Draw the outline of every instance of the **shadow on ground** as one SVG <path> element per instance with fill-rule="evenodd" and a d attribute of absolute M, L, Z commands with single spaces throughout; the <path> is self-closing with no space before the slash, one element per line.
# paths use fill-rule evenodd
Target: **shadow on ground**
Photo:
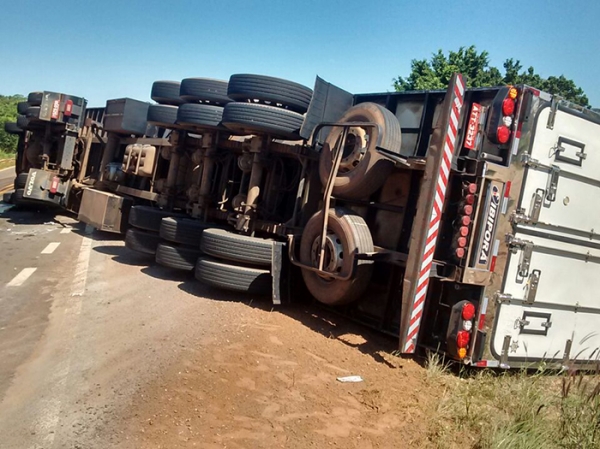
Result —
<path fill-rule="evenodd" d="M 66 227 L 68 221 L 68 226 L 71 226 L 74 219 L 74 217 L 63 211 L 55 208 L 38 207 L 23 207 L 13 206 L 4 209 L 0 209 L 0 218 L 5 219 L 8 223 L 18 225 L 39 225 L 49 223 L 61 225 Z M 4 203 L 0 203 L 3 206 L 8 206 Z"/>
<path fill-rule="evenodd" d="M 94 246 L 94 250 L 110 256 L 117 262 L 128 265 L 145 266 L 140 272 L 158 279 L 179 282 L 178 288 L 191 295 L 218 301 L 233 302 L 241 302 L 251 307 L 270 312 L 283 314 L 301 323 L 312 330 L 328 338 L 335 339 L 372 357 L 374 361 L 393 367 L 397 367 L 398 363 L 394 365 L 388 360 L 391 354 L 398 349 L 398 339 L 378 332 L 353 321 L 331 309 L 327 309 L 308 297 L 305 290 L 299 286 L 295 287 L 294 303 L 276 306 L 272 304 L 271 298 L 245 294 L 218 289 L 202 284 L 195 279 L 192 272 L 186 272 L 165 267 L 155 263 L 153 256 L 145 255 L 131 250 L 121 245 L 101 245 Z M 356 337 L 348 340 L 347 335 Z"/>

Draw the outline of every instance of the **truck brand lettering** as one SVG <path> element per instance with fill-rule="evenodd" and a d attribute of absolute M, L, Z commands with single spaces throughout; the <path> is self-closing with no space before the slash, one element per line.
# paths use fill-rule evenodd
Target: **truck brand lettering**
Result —
<path fill-rule="evenodd" d="M 60 102 L 59 100 L 55 100 L 53 103 L 53 105 L 51 113 L 51 118 L 53 119 L 57 119 L 59 118 L 60 106 Z"/>
<path fill-rule="evenodd" d="M 28 184 L 26 194 L 27 192 L 27 196 L 30 196 L 33 191 L 34 183 L 35 185 L 35 180 L 37 173 L 36 171 L 33 171 L 30 175 L 29 177 L 30 179 Z"/>
<path fill-rule="evenodd" d="M 478 132 L 479 126 L 479 122 L 482 108 L 480 104 L 476 103 L 473 103 L 470 115 L 469 121 L 465 138 L 464 147 L 471 150 L 475 150 L 476 140 Z"/>
<path fill-rule="evenodd" d="M 478 263 L 481 264 L 487 264 L 489 259 L 491 248 L 491 243 L 493 236 L 493 232 L 497 215 L 497 213 L 500 201 L 500 192 L 497 186 L 493 185 L 492 187 L 490 200 L 484 223 L 485 227 L 483 235 Z"/>

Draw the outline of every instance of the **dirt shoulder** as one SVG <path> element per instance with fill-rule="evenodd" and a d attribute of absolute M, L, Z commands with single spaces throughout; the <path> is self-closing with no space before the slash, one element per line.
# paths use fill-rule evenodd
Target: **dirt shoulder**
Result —
<path fill-rule="evenodd" d="M 298 307 L 281 312 L 271 311 L 265 303 L 258 307 L 242 303 L 216 300 L 211 308 L 219 330 L 208 332 L 155 380 L 139 388 L 118 432 L 124 437 L 120 447 L 170 448 L 175 447 L 232 448 L 311 447 L 375 448 L 420 447 L 426 442 L 425 411 L 431 402 L 425 394 L 425 370 L 414 362 L 386 355 L 395 349 L 395 342 L 319 310 L 317 314 Z M 360 374 L 365 381 L 360 383 L 340 383 L 336 377 Z M 196 293 L 226 299 L 222 293 L 211 290 Z"/>

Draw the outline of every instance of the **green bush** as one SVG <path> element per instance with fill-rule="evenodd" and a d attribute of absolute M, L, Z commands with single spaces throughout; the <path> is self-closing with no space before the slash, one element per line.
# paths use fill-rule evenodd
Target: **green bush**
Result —
<path fill-rule="evenodd" d="M 18 139 L 16 135 L 11 135 L 5 132 L 4 127 L 4 122 L 15 122 L 17 115 L 17 103 L 26 100 L 23 96 L 19 95 L 5 96 L 0 95 L 0 153 L 15 153 Z"/>

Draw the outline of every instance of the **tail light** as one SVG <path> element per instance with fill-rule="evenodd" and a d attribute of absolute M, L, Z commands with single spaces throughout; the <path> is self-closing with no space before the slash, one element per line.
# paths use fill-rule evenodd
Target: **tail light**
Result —
<path fill-rule="evenodd" d="M 468 345 L 470 341 L 470 334 L 469 332 L 464 330 L 460 330 L 457 334 L 456 340 L 458 348 L 467 348 Z"/>
<path fill-rule="evenodd" d="M 474 328 L 474 320 L 476 313 L 475 305 L 471 301 L 463 300 L 454 305 L 452 308 L 447 335 L 448 352 L 461 360 L 467 356 L 472 338 L 472 332 Z"/>
<path fill-rule="evenodd" d="M 463 320 L 471 320 L 474 318 L 475 314 L 475 306 L 470 302 L 466 302 L 462 307 L 461 316 Z"/>
<path fill-rule="evenodd" d="M 60 183 L 60 178 L 59 178 L 55 176 L 55 177 L 52 178 L 51 184 L 49 190 L 52 194 L 56 194 Z"/>
<path fill-rule="evenodd" d="M 511 134 L 511 128 L 514 122 L 516 109 L 518 98 L 518 91 L 515 87 L 507 86 L 499 89 L 491 105 L 487 127 L 487 136 L 490 141 L 496 144 L 505 145 L 510 141 Z"/>

